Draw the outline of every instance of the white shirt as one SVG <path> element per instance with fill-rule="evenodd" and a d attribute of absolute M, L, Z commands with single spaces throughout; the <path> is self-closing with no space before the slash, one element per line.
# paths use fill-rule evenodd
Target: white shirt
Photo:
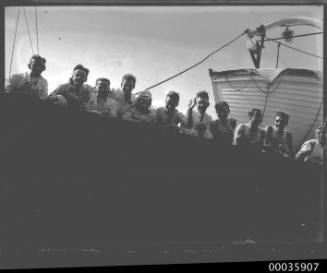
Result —
<path fill-rule="evenodd" d="M 8 81 L 5 89 L 6 93 L 20 94 L 25 95 L 33 95 L 41 99 L 45 99 L 48 95 L 48 84 L 47 80 L 40 75 L 39 77 L 35 77 L 31 76 L 30 72 L 24 72 L 26 73 L 15 74 L 10 77 Z"/>
<path fill-rule="evenodd" d="M 306 162 L 316 163 L 320 165 L 323 165 L 323 161 L 324 147 L 315 139 L 311 139 L 305 142 L 304 142 L 299 152 L 299 153 L 303 152 L 310 151 L 310 154 L 305 157 L 304 160 Z"/>
<path fill-rule="evenodd" d="M 90 111 L 95 111 L 101 114 L 101 115 L 108 116 L 117 117 L 117 115 L 118 105 L 116 101 L 108 97 L 107 98 L 106 100 L 100 100 L 98 97 L 97 93 L 93 92 L 92 92 L 89 100 L 86 106 L 87 110 Z"/>

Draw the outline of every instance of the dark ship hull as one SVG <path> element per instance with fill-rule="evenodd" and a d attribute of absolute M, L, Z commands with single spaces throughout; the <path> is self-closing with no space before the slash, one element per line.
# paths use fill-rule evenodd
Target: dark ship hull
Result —
<path fill-rule="evenodd" d="M 179 245 L 218 245 L 250 243 L 318 243 L 321 239 L 322 183 L 320 169 L 313 166 L 307 166 L 266 153 L 240 150 L 235 147 L 222 147 L 209 141 L 201 141 L 185 136 L 163 136 L 159 130 L 148 130 L 121 122 L 109 121 L 90 113 L 74 112 L 28 98 L 1 95 L 0 103 L 1 135 L 0 140 L 1 188 L 1 241 L 2 253 L 10 255 L 18 252 L 38 255 L 42 249 L 109 249 L 114 252 L 144 247 L 160 246 L 164 249 Z M 258 256 L 247 253 L 246 260 L 256 260 Z M 268 252 L 266 258 L 273 254 Z"/>

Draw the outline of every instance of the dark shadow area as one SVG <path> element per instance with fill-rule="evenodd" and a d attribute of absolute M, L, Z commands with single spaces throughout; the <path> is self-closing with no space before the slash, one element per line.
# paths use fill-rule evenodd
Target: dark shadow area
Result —
<path fill-rule="evenodd" d="M 314 245 L 322 241 L 321 212 L 322 208 L 321 169 L 310 165 L 305 165 L 267 153 L 241 150 L 236 147 L 221 147 L 209 141 L 202 141 L 186 136 L 162 136 L 160 131 L 145 129 L 125 122 L 106 120 L 92 113 L 74 112 L 28 98 L 1 94 L 0 103 L 0 164 L 1 255 L 8 258 L 34 256 L 36 260 L 32 267 L 47 263 L 40 256 L 40 249 L 101 249 L 113 256 L 94 263 L 107 264 L 128 263 L 128 259 L 114 259 L 121 253 L 133 249 L 168 249 L 187 248 L 191 245 L 230 246 L 219 255 L 212 258 L 211 262 L 232 259 L 256 260 L 259 254 L 262 259 L 272 259 L 271 248 L 277 244 L 299 244 Z M 143 259 L 132 258 L 131 263 L 150 263 L 157 260 L 147 256 Z M 69 265 L 87 264 L 82 252 L 76 264 L 70 258 Z M 265 253 L 262 246 L 249 250 L 249 246 L 257 243 L 268 244 Z M 167 261 L 178 262 L 177 258 Z M 198 257 L 195 262 L 203 261 Z M 66 258 L 73 254 L 64 254 Z"/>

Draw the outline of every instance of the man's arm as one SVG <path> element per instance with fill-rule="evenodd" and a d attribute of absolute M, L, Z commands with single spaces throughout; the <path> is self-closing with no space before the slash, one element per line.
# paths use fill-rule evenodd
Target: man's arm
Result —
<path fill-rule="evenodd" d="M 235 131 L 234 138 L 234 144 L 236 145 L 240 145 L 242 141 L 242 138 L 244 134 L 244 126 L 243 124 L 239 124 L 236 129 Z"/>
<path fill-rule="evenodd" d="M 264 146 L 264 142 L 266 137 L 266 133 L 265 130 L 261 129 L 260 130 L 260 145 L 259 149 L 261 150 Z"/>
<path fill-rule="evenodd" d="M 63 92 L 62 87 L 64 85 L 59 85 L 58 87 L 49 94 L 49 98 L 51 96 L 62 95 Z"/>
<path fill-rule="evenodd" d="M 48 97 L 48 83 L 46 79 L 44 79 L 42 88 L 40 91 L 40 99 L 44 100 L 45 99 Z"/>
<path fill-rule="evenodd" d="M 59 85 L 56 89 L 49 94 L 45 99 L 50 102 L 57 104 L 60 103 L 58 96 L 59 95 L 63 96 L 62 95 L 63 91 L 62 90 L 62 86 L 64 85 Z"/>
<path fill-rule="evenodd" d="M 187 113 L 186 116 L 186 122 L 185 126 L 187 129 L 191 129 L 193 126 L 193 108 L 194 108 L 196 104 L 195 99 L 194 100 L 190 100 L 188 107 Z"/>
<path fill-rule="evenodd" d="M 135 119 L 134 116 L 134 114 L 131 108 L 127 110 L 126 110 L 122 116 L 121 119 L 124 120 L 129 121 L 135 123 L 140 123 L 140 121 Z"/>
<path fill-rule="evenodd" d="M 267 126 L 265 129 L 265 135 L 266 135 L 264 143 L 266 146 L 271 147 L 271 140 L 273 131 L 273 127 L 271 126 Z"/>
<path fill-rule="evenodd" d="M 291 133 L 287 132 L 286 139 L 287 147 L 288 151 L 286 152 L 288 152 L 288 156 L 293 158 L 294 156 L 293 140 L 293 137 Z"/>
<path fill-rule="evenodd" d="M 229 121 L 231 126 L 233 130 L 235 130 L 237 122 L 237 119 L 233 118 L 229 118 Z"/>
<path fill-rule="evenodd" d="M 158 116 L 156 111 L 155 110 L 151 110 L 149 121 L 148 123 L 149 127 L 153 128 L 154 127 L 157 125 L 158 120 Z"/>
<path fill-rule="evenodd" d="M 313 149 L 313 144 L 310 140 L 308 141 L 307 141 L 303 144 L 301 148 L 298 152 L 295 157 L 295 160 L 303 161 L 305 158 L 306 157 L 311 154 L 311 153 Z"/>

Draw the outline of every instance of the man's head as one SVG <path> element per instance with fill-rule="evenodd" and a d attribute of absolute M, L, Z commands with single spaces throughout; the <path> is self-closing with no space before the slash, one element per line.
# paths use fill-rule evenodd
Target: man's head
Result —
<path fill-rule="evenodd" d="M 96 80 L 96 84 L 95 88 L 97 92 L 97 94 L 103 97 L 107 97 L 110 91 L 110 80 L 106 78 L 99 78 Z"/>
<path fill-rule="evenodd" d="M 121 88 L 124 93 L 128 93 L 130 94 L 135 87 L 136 83 L 136 77 L 134 75 L 130 74 L 125 74 L 122 78 L 121 84 Z"/>
<path fill-rule="evenodd" d="M 276 113 L 275 126 L 279 131 L 283 131 L 286 126 L 287 126 L 289 118 L 289 117 L 290 116 L 285 113 L 280 111 Z"/>
<path fill-rule="evenodd" d="M 78 85 L 80 86 L 84 84 L 87 80 L 88 74 L 89 74 L 89 70 L 83 66 L 79 64 L 80 65 L 76 65 L 73 70 L 73 74 L 71 80 L 74 85 Z"/>
<path fill-rule="evenodd" d="M 248 115 L 250 120 L 253 124 L 258 125 L 262 122 L 263 116 L 262 118 L 262 113 L 260 109 L 255 109 L 256 108 L 252 109 L 252 110 L 248 112 Z"/>
<path fill-rule="evenodd" d="M 208 107 L 209 105 L 209 97 L 208 92 L 204 91 L 199 91 L 196 95 L 195 101 L 196 103 L 197 108 L 199 112 L 204 113 Z"/>
<path fill-rule="evenodd" d="M 315 136 L 319 143 L 321 144 L 325 144 L 326 142 L 326 129 L 323 127 L 320 127 L 316 128 L 315 132 Z"/>
<path fill-rule="evenodd" d="M 221 101 L 215 104 L 215 106 L 216 112 L 220 120 L 225 120 L 227 119 L 230 112 L 230 109 L 228 103 L 224 101 Z"/>
<path fill-rule="evenodd" d="M 46 59 L 38 55 L 33 55 L 30 59 L 28 64 L 28 68 L 31 70 L 31 74 L 35 76 L 40 76 L 41 74 L 46 68 L 45 63 L 46 65 Z"/>
<path fill-rule="evenodd" d="M 144 110 L 146 110 L 150 108 L 152 101 L 152 96 L 150 92 L 148 91 L 144 91 L 140 92 L 136 100 L 136 105 L 139 109 Z"/>
<path fill-rule="evenodd" d="M 165 105 L 166 109 L 171 110 L 175 109 L 178 106 L 179 102 L 179 94 L 177 92 L 173 91 L 169 91 L 166 96 L 165 103 Z"/>

